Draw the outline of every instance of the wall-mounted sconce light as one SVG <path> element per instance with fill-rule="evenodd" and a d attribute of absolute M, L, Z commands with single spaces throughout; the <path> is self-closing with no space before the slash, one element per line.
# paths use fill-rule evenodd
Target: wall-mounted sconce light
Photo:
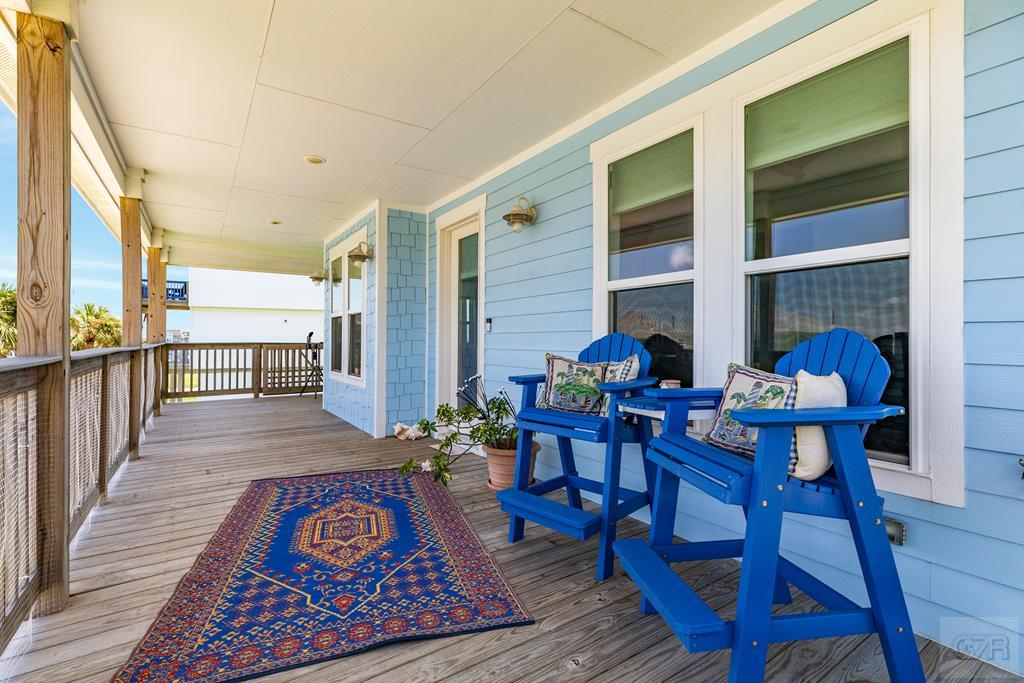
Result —
<path fill-rule="evenodd" d="M 519 233 L 525 225 L 534 223 L 537 218 L 536 208 L 530 205 L 529 201 L 524 195 L 517 198 L 516 203 L 511 211 L 503 216 L 503 218 L 511 228 L 513 232 Z"/>
<path fill-rule="evenodd" d="M 353 260 L 359 262 L 365 262 L 373 259 L 373 251 L 366 241 L 362 241 L 348 253 L 348 257 Z"/>
<path fill-rule="evenodd" d="M 311 281 L 316 285 L 321 285 L 327 278 L 327 274 L 325 269 L 321 268 L 310 276 Z"/>

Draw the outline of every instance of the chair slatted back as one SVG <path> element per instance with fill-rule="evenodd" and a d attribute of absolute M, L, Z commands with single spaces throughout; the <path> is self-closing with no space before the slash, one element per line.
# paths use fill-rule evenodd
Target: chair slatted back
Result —
<path fill-rule="evenodd" d="M 639 371 L 638 378 L 647 377 L 652 361 L 652 356 L 639 340 L 622 333 L 613 333 L 594 341 L 578 355 L 578 361 L 590 363 L 607 362 L 617 362 L 625 360 L 635 353 L 639 359 Z"/>
<path fill-rule="evenodd" d="M 801 369 L 815 375 L 830 375 L 833 371 L 838 372 L 846 384 L 848 406 L 878 405 L 891 373 L 889 365 L 875 344 L 859 333 L 845 329 L 837 328 L 817 335 L 797 345 L 791 352 L 780 358 L 775 367 L 776 373 L 792 377 Z"/>

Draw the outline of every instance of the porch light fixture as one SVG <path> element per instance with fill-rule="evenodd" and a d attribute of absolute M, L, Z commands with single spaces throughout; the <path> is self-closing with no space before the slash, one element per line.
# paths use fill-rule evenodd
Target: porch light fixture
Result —
<path fill-rule="evenodd" d="M 524 195 L 517 198 L 516 203 L 512 210 L 503 216 L 503 218 L 511 228 L 513 232 L 517 233 L 521 231 L 525 225 L 534 223 L 537 218 L 536 208 L 530 205 L 529 201 Z"/>
<path fill-rule="evenodd" d="M 310 276 L 312 282 L 317 285 L 321 284 L 326 280 L 327 276 L 325 269 L 319 268 L 314 274 Z"/>
<path fill-rule="evenodd" d="M 365 262 L 371 260 L 373 257 L 373 251 L 366 241 L 360 241 L 348 254 L 348 258 L 358 262 Z"/>
<path fill-rule="evenodd" d="M 316 165 L 324 164 L 327 160 L 323 157 L 318 155 L 307 155 L 302 158 L 306 161 L 311 164 Z"/>

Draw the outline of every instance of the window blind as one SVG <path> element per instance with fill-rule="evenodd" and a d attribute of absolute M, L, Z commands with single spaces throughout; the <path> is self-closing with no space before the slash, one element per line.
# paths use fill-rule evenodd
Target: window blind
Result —
<path fill-rule="evenodd" d="M 904 125 L 909 123 L 909 39 L 905 38 L 749 105 L 745 112 L 745 148 L 746 170 L 752 171 Z"/>
<path fill-rule="evenodd" d="M 610 210 L 612 214 L 619 214 L 662 201 L 693 190 L 693 131 L 689 130 L 617 161 L 609 166 Z"/>

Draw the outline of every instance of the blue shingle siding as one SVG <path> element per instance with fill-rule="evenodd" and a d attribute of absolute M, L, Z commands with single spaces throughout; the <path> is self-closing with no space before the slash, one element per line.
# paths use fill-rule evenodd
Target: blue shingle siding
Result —
<path fill-rule="evenodd" d="M 371 211 L 348 229 L 327 243 L 324 250 L 324 267 L 329 276 L 324 285 L 325 344 L 324 363 L 324 409 L 366 432 L 372 433 L 374 428 L 374 392 L 376 359 L 374 354 L 376 331 L 376 259 L 369 260 L 367 264 L 365 296 L 366 300 L 362 323 L 364 332 L 364 366 L 362 370 L 365 386 L 358 386 L 332 377 L 330 371 L 331 348 L 334 341 L 331 336 L 331 294 L 329 253 L 332 248 L 363 228 L 367 230 L 366 241 L 372 245 L 376 243 L 377 217 L 375 211 Z"/>
<path fill-rule="evenodd" d="M 965 32 L 965 436 L 966 506 L 960 509 L 887 494 L 886 513 L 908 523 L 908 544 L 897 549 L 897 561 L 917 632 L 938 640 L 943 617 L 969 617 L 980 633 L 1003 634 L 1023 646 L 1024 594 L 1020 575 L 1024 562 L 1024 484 L 1017 460 L 1024 452 L 1024 404 L 1015 390 L 1024 378 L 1024 147 L 1024 5 L 1018 0 L 965 0 Z M 485 378 L 490 391 L 507 386 L 507 375 L 541 370 L 545 351 L 572 355 L 590 340 L 592 312 L 592 189 L 588 147 L 592 142 L 866 5 L 865 1 L 821 0 L 432 212 L 428 221 L 427 286 L 427 406 L 435 403 L 437 257 L 436 217 L 482 193 L 487 193 L 485 310 L 494 327 L 485 337 Z M 856 555 L 844 523 L 789 517 L 782 542 L 788 556 L 856 599 L 865 598 Z M 680 498 L 676 533 L 694 540 L 741 534 L 744 526 L 740 511 L 686 488 Z M 539 222 L 514 237 L 499 216 L 523 193 L 538 206 Z M 603 452 L 578 444 L 577 460 L 583 475 L 602 478 Z M 622 486 L 642 487 L 639 453 L 626 450 Z M 538 459 L 538 476 L 547 477 L 556 472 L 557 452 L 549 442 Z M 1006 617 L 1022 619 L 1016 624 L 1000 620 Z"/>
<path fill-rule="evenodd" d="M 425 416 L 425 395 L 426 367 L 424 349 L 426 338 L 426 261 L 426 215 L 388 208 L 387 260 L 387 333 L 386 337 L 387 373 L 386 423 L 388 427 L 399 421 L 413 423 Z"/>

